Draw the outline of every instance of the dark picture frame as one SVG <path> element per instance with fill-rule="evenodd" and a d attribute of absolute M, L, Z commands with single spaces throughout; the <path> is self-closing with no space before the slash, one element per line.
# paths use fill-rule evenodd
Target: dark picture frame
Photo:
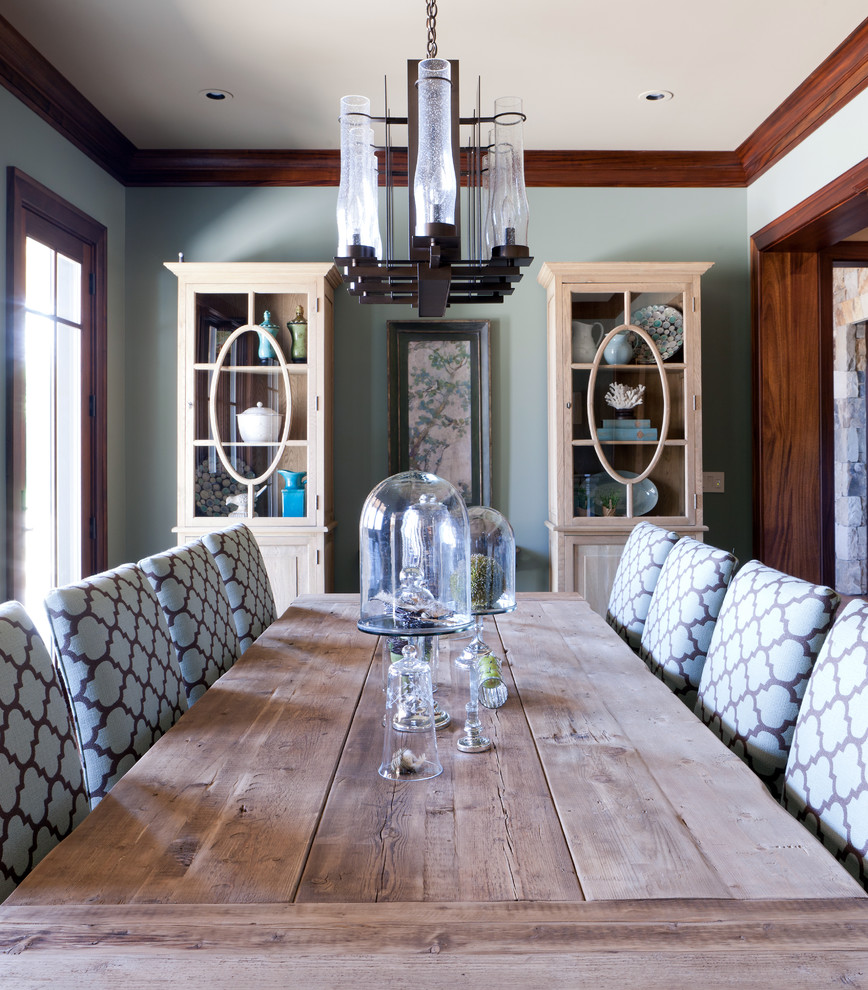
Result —
<path fill-rule="evenodd" d="M 416 321 L 409 322 L 388 321 L 389 474 L 413 470 L 429 471 L 451 482 L 463 496 L 467 505 L 489 505 L 491 495 L 490 432 L 490 321 Z"/>

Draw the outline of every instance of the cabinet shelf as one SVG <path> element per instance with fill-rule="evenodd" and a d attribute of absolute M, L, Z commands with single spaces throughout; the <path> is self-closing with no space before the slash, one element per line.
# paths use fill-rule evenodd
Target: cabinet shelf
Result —
<path fill-rule="evenodd" d="M 222 446 L 226 448 L 258 448 L 263 447 L 272 448 L 276 448 L 281 445 L 279 441 L 257 443 L 240 441 L 236 442 L 222 441 Z M 193 440 L 193 446 L 199 448 L 209 448 L 216 449 L 217 443 L 213 440 L 200 440 Z M 308 446 L 308 441 L 304 440 L 287 440 L 284 446 L 301 448 Z"/>
<path fill-rule="evenodd" d="M 600 370 L 627 370 L 633 372 L 652 372 L 656 375 L 657 369 L 655 364 L 640 364 L 633 363 L 629 364 L 600 364 Z M 683 363 L 674 362 L 669 364 L 664 362 L 663 367 L 665 372 L 669 373 L 678 372 L 683 372 L 687 366 Z M 584 363 L 571 363 L 570 368 L 574 370 L 585 371 L 590 371 L 593 367 L 592 363 L 582 362 Z"/>
<path fill-rule="evenodd" d="M 250 365 L 234 365 L 224 364 L 221 368 L 221 372 L 228 372 L 264 375 L 278 375 L 282 372 L 278 366 Z M 307 364 L 289 364 L 286 366 L 288 374 L 306 375 L 308 368 Z M 194 371 L 214 371 L 218 365 L 211 363 L 196 363 L 192 366 Z"/>
<path fill-rule="evenodd" d="M 616 441 L 608 440 L 599 440 L 600 446 L 658 446 L 659 440 L 620 440 Z M 666 439 L 663 443 L 663 447 L 687 447 L 687 441 L 683 439 Z M 593 448 L 594 444 L 592 440 L 588 439 L 575 439 L 571 441 L 573 447 L 584 447 Z"/>

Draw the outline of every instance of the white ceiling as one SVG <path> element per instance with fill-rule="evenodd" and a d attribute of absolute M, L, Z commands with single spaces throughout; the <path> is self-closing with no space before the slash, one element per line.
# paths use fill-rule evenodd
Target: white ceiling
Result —
<path fill-rule="evenodd" d="M 475 0 L 439 0 L 438 55 L 461 60 L 461 114 L 472 112 L 477 79 L 481 75 L 484 114 L 497 96 L 518 95 L 524 98 L 528 149 L 733 151 L 867 16 L 864 0 Z M 140 149 L 321 149 L 338 147 L 339 97 L 352 92 L 370 96 L 374 114 L 383 113 L 383 80 L 387 76 L 392 114 L 406 114 L 406 59 L 426 57 L 425 0 L 0 0 L 0 13 Z M 654 103 L 638 100 L 638 93 L 652 89 L 672 90 L 674 100 Z M 234 100 L 216 103 L 203 99 L 199 91 L 216 88 L 233 92 Z"/>

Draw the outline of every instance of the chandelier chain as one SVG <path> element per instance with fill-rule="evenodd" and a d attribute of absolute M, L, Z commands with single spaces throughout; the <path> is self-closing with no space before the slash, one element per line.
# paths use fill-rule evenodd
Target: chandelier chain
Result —
<path fill-rule="evenodd" d="M 430 59 L 436 57 L 437 53 L 436 28 L 437 6 L 436 0 L 427 0 L 427 18 L 426 22 L 427 30 L 427 57 Z"/>

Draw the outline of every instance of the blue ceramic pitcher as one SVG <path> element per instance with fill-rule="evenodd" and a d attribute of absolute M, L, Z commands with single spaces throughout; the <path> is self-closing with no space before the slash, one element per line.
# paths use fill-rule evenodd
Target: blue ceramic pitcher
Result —
<path fill-rule="evenodd" d="M 298 472 L 279 469 L 277 473 L 283 478 L 285 485 L 282 491 L 282 517 L 300 517 L 305 515 L 305 486 L 307 482 L 307 471 Z"/>

